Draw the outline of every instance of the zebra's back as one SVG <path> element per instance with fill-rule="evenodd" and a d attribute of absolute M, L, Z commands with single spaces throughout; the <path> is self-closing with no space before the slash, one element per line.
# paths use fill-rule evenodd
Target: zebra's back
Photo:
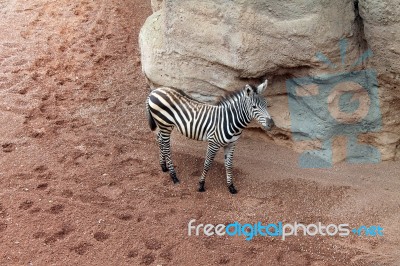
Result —
<path fill-rule="evenodd" d="M 213 109 L 217 107 L 203 103 L 202 103 L 191 98 L 182 92 L 171 88 L 161 87 L 151 92 L 149 96 L 149 108 L 151 113 L 159 128 L 169 130 L 176 126 L 179 132 L 189 138 L 197 140 L 207 140 L 208 133 L 212 130 L 214 115 Z"/>

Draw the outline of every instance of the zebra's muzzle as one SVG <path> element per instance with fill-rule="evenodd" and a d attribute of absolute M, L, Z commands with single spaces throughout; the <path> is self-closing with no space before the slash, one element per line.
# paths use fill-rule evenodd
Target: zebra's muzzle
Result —
<path fill-rule="evenodd" d="M 264 126 L 264 130 L 271 130 L 272 128 L 275 124 L 273 120 L 274 119 L 267 119 L 265 124 Z"/>

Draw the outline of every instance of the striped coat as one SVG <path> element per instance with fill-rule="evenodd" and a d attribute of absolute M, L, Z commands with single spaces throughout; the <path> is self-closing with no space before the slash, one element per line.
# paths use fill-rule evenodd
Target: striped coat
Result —
<path fill-rule="evenodd" d="M 150 127 L 153 130 L 159 128 L 157 138 L 160 150 L 160 164 L 163 171 L 169 171 L 172 179 L 175 183 L 179 182 L 172 163 L 170 148 L 170 135 L 172 130 L 176 127 L 179 132 L 190 139 L 199 140 L 208 142 L 208 147 L 203 172 L 200 178 L 199 185 L 199 191 L 205 191 L 205 177 L 219 148 L 224 146 L 225 158 L 225 166 L 227 174 L 227 182 L 229 190 L 233 194 L 237 192 L 232 180 L 232 162 L 235 145 L 243 130 L 250 122 L 252 119 L 256 119 L 265 129 L 270 129 L 273 125 L 273 121 L 267 111 L 266 103 L 262 94 L 265 90 L 268 82 L 266 81 L 257 87 L 247 85 L 242 89 L 220 100 L 217 104 L 213 105 L 200 102 L 191 98 L 181 91 L 172 88 L 162 87 L 152 91 L 146 101 L 147 114 Z"/>

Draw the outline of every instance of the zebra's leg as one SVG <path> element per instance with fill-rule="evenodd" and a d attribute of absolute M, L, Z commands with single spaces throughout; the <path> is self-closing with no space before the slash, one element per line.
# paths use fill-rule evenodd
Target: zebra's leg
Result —
<path fill-rule="evenodd" d="M 164 145 L 161 134 L 162 133 L 158 132 L 157 137 L 157 141 L 159 146 L 160 152 L 159 159 L 161 167 L 163 172 L 167 172 L 168 170 L 167 166 L 166 165 L 165 154 L 164 149 Z"/>
<path fill-rule="evenodd" d="M 163 146 L 163 155 L 170 174 L 172 180 L 175 184 L 178 183 L 179 183 L 179 179 L 177 178 L 176 174 L 172 161 L 171 157 L 170 142 L 170 137 L 171 131 L 161 131 L 161 136 L 160 138 L 162 142 Z"/>
<path fill-rule="evenodd" d="M 235 148 L 235 143 L 231 143 L 224 147 L 224 148 L 225 170 L 226 168 L 227 182 L 228 188 L 231 194 L 235 194 L 238 192 L 237 191 L 233 183 L 232 176 L 232 169 L 233 159 L 233 155 Z"/>
<path fill-rule="evenodd" d="M 205 190 L 205 178 L 211 166 L 217 152 L 219 148 L 219 146 L 213 143 L 209 143 L 208 146 L 206 157 L 202 174 L 199 181 L 199 187 L 198 191 L 200 192 L 204 192 Z"/>

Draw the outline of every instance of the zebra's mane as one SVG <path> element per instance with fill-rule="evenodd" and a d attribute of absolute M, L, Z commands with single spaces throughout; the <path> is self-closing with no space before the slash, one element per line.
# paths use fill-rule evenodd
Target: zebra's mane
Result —
<path fill-rule="evenodd" d="M 243 92 L 244 88 L 242 88 L 235 91 L 226 92 L 225 95 L 219 97 L 219 99 L 217 101 L 216 105 L 219 105 L 223 103 L 228 101 L 233 100 Z M 257 88 L 255 86 L 251 85 L 250 86 L 253 90 L 255 93 L 257 90 Z"/>
<path fill-rule="evenodd" d="M 181 94 L 181 96 L 186 98 L 197 103 L 201 103 L 205 104 L 204 103 L 198 100 L 187 94 L 182 90 L 174 87 L 171 87 L 180 94 Z"/>
<path fill-rule="evenodd" d="M 245 88 L 243 88 L 233 91 L 225 92 L 225 94 L 217 98 L 217 100 L 211 105 L 215 105 L 217 106 L 235 99 L 241 94 L 244 89 Z M 207 103 L 200 101 L 187 94 L 182 90 L 174 87 L 173 89 L 178 92 L 181 96 L 186 98 L 197 103 L 203 104 L 207 104 Z M 254 92 L 258 91 L 257 90 L 256 86 L 250 85 Z"/>

